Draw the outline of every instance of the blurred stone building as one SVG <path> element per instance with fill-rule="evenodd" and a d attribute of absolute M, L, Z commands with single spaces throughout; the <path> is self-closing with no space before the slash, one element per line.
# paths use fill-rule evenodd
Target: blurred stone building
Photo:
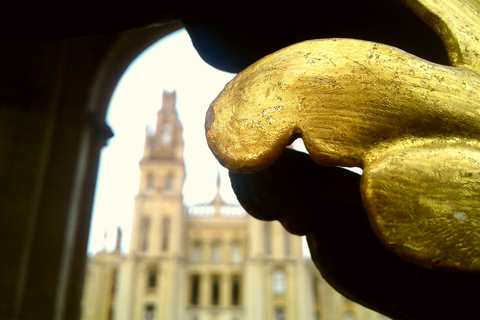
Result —
<path fill-rule="evenodd" d="M 226 203 L 220 195 L 220 179 L 217 180 L 217 193 L 211 202 L 187 208 L 183 202 L 182 192 L 185 175 L 182 128 L 176 109 L 176 92 L 164 92 L 162 109 L 158 112 L 156 132 L 147 132 L 143 157 L 140 163 L 141 174 L 139 191 L 136 199 L 130 250 L 127 255 L 122 254 L 120 247 L 121 233 L 117 232 L 117 246 L 112 252 L 102 251 L 90 258 L 87 265 L 86 278 L 82 303 L 82 320 L 293 320 L 362 320 L 382 320 L 388 318 L 351 302 L 336 292 L 323 280 L 310 259 L 303 254 L 301 237 L 289 234 L 278 221 L 266 222 L 257 220 L 246 214 L 242 207 Z"/>

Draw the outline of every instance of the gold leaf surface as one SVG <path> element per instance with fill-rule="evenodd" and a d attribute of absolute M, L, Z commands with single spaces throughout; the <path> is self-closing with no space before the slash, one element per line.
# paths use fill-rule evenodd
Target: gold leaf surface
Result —
<path fill-rule="evenodd" d="M 444 39 L 453 66 L 440 66 L 390 46 L 366 41 L 347 39 L 331 39 L 306 41 L 287 47 L 261 59 L 237 75 L 211 104 L 206 121 L 206 134 L 209 147 L 223 165 L 235 172 L 253 172 L 262 170 L 272 164 L 288 144 L 298 137 L 302 138 L 312 159 L 321 165 L 356 166 L 364 168 L 361 189 L 364 205 L 374 230 L 384 245 L 403 258 L 423 266 L 478 272 L 480 268 L 480 82 L 479 69 L 480 4 L 475 0 L 428 0 L 404 1 Z"/>

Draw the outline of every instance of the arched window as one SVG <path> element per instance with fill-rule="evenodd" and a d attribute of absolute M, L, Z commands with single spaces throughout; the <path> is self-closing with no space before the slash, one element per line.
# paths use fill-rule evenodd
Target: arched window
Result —
<path fill-rule="evenodd" d="M 240 242 L 238 241 L 234 241 L 231 245 L 231 253 L 230 251 L 231 257 L 231 263 L 236 264 L 241 263 L 243 259 L 242 254 L 242 247 Z"/>
<path fill-rule="evenodd" d="M 195 241 L 193 244 L 192 248 L 191 257 L 191 261 L 197 263 L 201 262 L 202 260 L 202 245 L 200 241 Z"/>
<path fill-rule="evenodd" d="M 221 251 L 221 246 L 220 242 L 216 241 L 215 240 L 212 244 L 211 251 L 211 263 L 212 263 L 216 264 L 221 263 L 222 256 Z"/>
<path fill-rule="evenodd" d="M 275 295 L 281 295 L 285 294 L 286 288 L 286 276 L 284 271 L 282 270 L 275 270 L 272 277 L 273 287 L 273 291 Z"/>

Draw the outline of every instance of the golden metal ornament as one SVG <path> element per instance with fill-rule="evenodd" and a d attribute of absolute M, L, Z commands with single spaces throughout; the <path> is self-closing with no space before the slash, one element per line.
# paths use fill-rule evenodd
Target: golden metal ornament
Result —
<path fill-rule="evenodd" d="M 272 164 L 286 146 L 301 136 L 312 159 L 320 165 L 355 166 L 364 168 L 361 189 L 364 204 L 373 228 L 385 246 L 397 254 L 415 263 L 428 267 L 450 268 L 467 271 L 480 271 L 480 16 L 480 3 L 474 0 L 404 0 L 406 4 L 439 34 L 447 49 L 452 66 L 442 66 L 422 59 L 390 46 L 366 41 L 346 39 L 332 39 L 305 41 L 285 48 L 265 57 L 238 74 L 225 88 L 211 105 L 207 115 L 206 133 L 209 146 L 218 159 L 230 170 L 238 172 L 253 172 L 261 170 Z"/>

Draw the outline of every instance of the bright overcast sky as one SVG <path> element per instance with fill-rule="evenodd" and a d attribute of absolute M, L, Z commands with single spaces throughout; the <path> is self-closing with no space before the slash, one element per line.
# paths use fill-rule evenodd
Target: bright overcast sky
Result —
<path fill-rule="evenodd" d="M 211 201 L 215 195 L 217 171 L 221 170 L 222 180 L 222 197 L 229 202 L 236 202 L 236 198 L 230 188 L 227 170 L 221 167 L 208 149 L 204 132 L 204 121 L 207 108 L 226 84 L 234 75 L 214 69 L 203 61 L 196 52 L 186 31 L 180 30 L 151 46 L 132 63 L 121 79 L 111 100 L 107 120 L 115 134 L 102 153 L 92 223 L 89 252 L 95 253 L 103 247 L 104 232 L 108 229 L 107 247 L 112 248 L 116 226 L 120 226 L 123 231 L 123 248 L 129 247 L 135 196 L 138 192 L 139 182 L 139 168 L 138 164 L 143 152 L 146 125 L 155 128 L 157 112 L 161 107 L 163 89 L 177 91 L 177 107 L 184 130 L 186 171 L 187 175 L 184 188 L 184 202 L 189 205 Z"/>

